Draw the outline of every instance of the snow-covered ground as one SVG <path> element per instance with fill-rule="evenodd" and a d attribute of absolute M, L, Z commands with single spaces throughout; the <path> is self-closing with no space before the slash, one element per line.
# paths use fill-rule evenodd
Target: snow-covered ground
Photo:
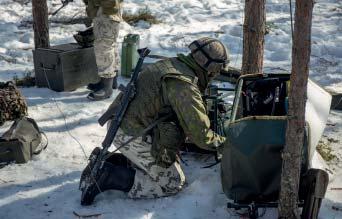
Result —
<path fill-rule="evenodd" d="M 101 213 L 104 218 L 240 218 L 225 208 L 227 200 L 221 189 L 218 166 L 208 169 L 200 168 L 213 161 L 202 156 L 184 155 L 187 165 L 183 165 L 188 181 L 188 186 L 180 193 L 173 197 L 154 200 L 128 200 L 122 193 L 108 192 L 98 197 L 95 205 L 88 207 L 80 207 L 80 193 L 77 188 L 80 174 L 87 162 L 76 137 L 88 155 L 93 148 L 102 142 L 106 130 L 97 124 L 97 119 L 113 100 L 115 95 L 110 99 L 100 102 L 89 102 L 86 98 L 87 91 L 84 87 L 72 92 L 57 93 L 47 89 L 29 88 L 21 88 L 22 92 L 27 99 L 29 107 L 29 115 L 37 121 L 42 130 L 46 132 L 49 140 L 48 149 L 25 165 L 10 165 L 0 170 L 0 218 L 75 218 L 73 211 L 82 214 L 92 214 Z M 119 43 L 127 33 L 138 33 L 141 37 L 141 47 L 148 46 L 156 54 L 172 56 L 178 53 L 187 51 L 186 45 L 195 39 L 204 36 L 216 37 L 224 42 L 231 51 L 231 65 L 239 68 L 241 64 L 242 46 L 242 29 L 244 1 L 238 0 L 152 0 L 148 1 L 136 0 L 125 1 L 124 10 L 134 12 L 147 6 L 163 23 L 151 26 L 142 22 L 136 28 L 122 22 Z M 320 0 L 315 3 L 312 31 L 312 52 L 310 74 L 311 79 L 326 88 L 342 92 L 342 3 L 338 0 Z M 12 80 L 15 75 L 19 77 L 33 71 L 32 57 L 33 39 L 32 28 L 26 24 L 31 20 L 31 4 L 29 0 L 0 0 L 0 81 Z M 265 48 L 265 72 L 274 72 L 291 71 L 291 50 L 289 10 L 288 1 L 271 0 L 266 3 L 267 21 L 271 29 L 266 37 Z M 332 177 L 320 215 L 321 219 L 342 218 L 342 163 L 338 159 L 342 160 L 342 111 L 331 111 L 323 139 L 328 140 L 337 158 L 326 165 Z M 73 42 L 72 34 L 85 27 L 81 24 L 71 25 L 62 25 L 51 22 L 50 39 L 52 45 Z M 51 19 L 69 21 L 74 17 L 83 16 L 84 10 L 81 0 L 76 0 Z M 60 6 L 59 1 L 53 0 L 48 2 L 51 12 Z M 276 212 L 269 209 L 263 218 L 275 218 Z M 66 117 L 66 124 L 53 99 L 57 102 L 59 107 Z M 10 123 L 0 128 L 0 134 L 9 127 Z M 324 165 L 323 161 L 317 158 L 317 164 Z"/>

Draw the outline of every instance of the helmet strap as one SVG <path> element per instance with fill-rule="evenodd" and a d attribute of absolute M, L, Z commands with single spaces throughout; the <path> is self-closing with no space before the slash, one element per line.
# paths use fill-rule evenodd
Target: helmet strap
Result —
<path fill-rule="evenodd" d="M 202 45 L 199 44 L 198 41 L 195 41 L 191 44 L 195 44 L 197 48 L 191 52 L 193 53 L 197 53 L 198 51 L 202 52 L 202 54 L 206 57 L 208 61 L 205 63 L 203 67 L 206 68 L 213 62 L 217 63 L 222 64 L 222 67 L 224 64 L 228 64 L 230 62 L 227 60 L 217 59 L 213 59 L 203 48 L 211 43 L 216 41 L 220 43 L 219 41 L 215 40 L 208 40 L 207 42 Z M 226 54 L 226 50 L 224 49 L 225 56 L 227 56 Z"/>

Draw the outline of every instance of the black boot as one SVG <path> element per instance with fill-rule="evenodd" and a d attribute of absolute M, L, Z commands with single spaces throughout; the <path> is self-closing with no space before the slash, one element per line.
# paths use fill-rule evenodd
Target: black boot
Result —
<path fill-rule="evenodd" d="M 85 169 L 83 171 L 81 175 L 79 186 L 79 190 L 83 190 L 85 186 L 85 181 L 86 177 L 89 177 L 92 169 L 93 169 L 95 163 L 102 149 L 98 148 L 100 147 L 95 147 L 97 148 L 94 148 L 90 156 L 89 157 L 89 162 Z M 111 165 L 126 167 L 128 168 L 131 167 L 131 163 L 123 154 L 119 153 L 115 153 L 110 156 L 110 157 L 106 159 L 106 162 L 113 164 Z"/>
<path fill-rule="evenodd" d="M 81 205 L 88 205 L 92 204 L 96 196 L 101 192 L 112 189 L 115 190 L 119 190 L 124 192 L 128 192 L 132 188 L 134 181 L 135 171 L 133 168 L 121 166 L 114 165 L 108 162 L 105 162 L 101 170 L 101 173 L 99 173 L 95 183 L 94 183 L 88 188 L 86 193 L 82 194 Z"/>
<path fill-rule="evenodd" d="M 99 155 L 101 150 L 99 147 L 95 147 L 97 148 L 94 148 L 90 156 L 89 157 L 89 162 L 85 169 L 83 171 L 81 175 L 79 186 L 79 190 L 82 190 L 84 186 L 83 184 L 85 183 L 85 178 L 89 176 Z"/>
<path fill-rule="evenodd" d="M 101 80 L 96 83 L 90 83 L 87 85 L 87 89 L 93 91 L 95 91 L 99 89 L 101 85 Z"/>
<path fill-rule="evenodd" d="M 105 99 L 110 98 L 113 92 L 112 88 L 113 82 L 113 78 L 101 78 L 100 84 L 98 88 L 99 89 L 97 89 L 89 94 L 88 97 L 88 99 L 98 101 L 96 100 L 101 100 Z"/>

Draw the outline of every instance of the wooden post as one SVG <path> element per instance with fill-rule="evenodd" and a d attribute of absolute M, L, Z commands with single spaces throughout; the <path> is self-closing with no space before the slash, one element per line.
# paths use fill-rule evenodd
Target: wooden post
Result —
<path fill-rule="evenodd" d="M 314 4 L 313 0 L 297 0 L 296 2 L 294 31 L 292 51 L 292 66 L 290 87 L 289 100 L 289 109 L 287 122 L 286 139 L 286 144 L 282 155 L 283 161 L 282 167 L 281 186 L 279 201 L 279 218 L 284 219 L 298 219 L 300 216 L 297 204 L 298 198 L 301 157 L 301 153 L 304 141 L 305 109 L 307 94 L 307 86 L 309 70 L 309 65 L 311 49 L 311 35 L 312 13 Z"/>
<path fill-rule="evenodd" d="M 49 32 L 48 15 L 47 0 L 32 0 L 32 10 L 33 20 L 34 38 L 35 48 L 47 48 L 50 46 L 49 37 Z"/>
<path fill-rule="evenodd" d="M 243 51 L 242 70 L 242 74 L 255 73 L 262 73 L 263 65 L 264 46 L 265 24 L 266 20 L 265 15 L 265 0 L 245 0 L 245 14 L 243 30 Z"/>

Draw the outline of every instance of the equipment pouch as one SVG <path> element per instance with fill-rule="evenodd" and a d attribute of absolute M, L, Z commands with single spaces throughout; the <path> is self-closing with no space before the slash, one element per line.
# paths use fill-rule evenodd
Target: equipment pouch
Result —
<path fill-rule="evenodd" d="M 152 141 L 151 154 L 156 160 L 157 165 L 162 167 L 167 168 L 173 164 L 176 160 L 177 154 L 181 145 L 182 145 L 184 138 L 181 130 L 175 123 L 171 122 L 162 122 L 153 129 L 152 134 Z"/>
<path fill-rule="evenodd" d="M 15 121 L 10 128 L 10 129 L 3 134 L 0 139 L 0 163 L 5 164 L 15 161 L 17 163 L 25 163 L 32 158 L 32 154 L 38 154 L 47 147 L 47 141 L 45 146 L 41 146 L 42 133 L 34 120 L 30 118 L 25 117 Z"/>

